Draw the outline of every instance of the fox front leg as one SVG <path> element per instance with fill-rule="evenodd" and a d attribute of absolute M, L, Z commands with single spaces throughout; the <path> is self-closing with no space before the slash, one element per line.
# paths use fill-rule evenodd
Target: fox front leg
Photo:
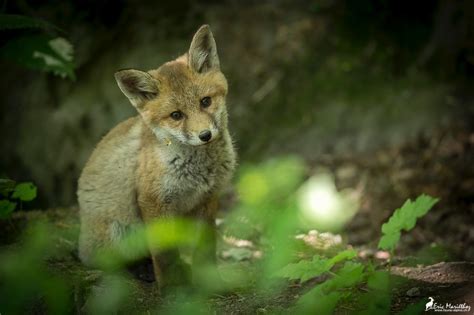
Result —
<path fill-rule="evenodd" d="M 154 277 L 155 275 L 155 280 L 159 288 L 164 287 L 164 276 L 166 271 L 166 267 L 164 263 L 168 261 L 165 255 L 161 255 L 159 251 L 156 247 L 153 240 L 147 239 L 148 247 L 150 254 L 152 262 Z M 153 219 L 146 219 L 144 216 L 144 223 L 149 224 Z"/>
<path fill-rule="evenodd" d="M 197 242 L 193 254 L 193 280 L 195 283 L 199 283 L 203 281 L 210 281 L 215 282 L 211 285 L 221 284 L 221 280 L 218 274 L 217 265 L 216 249 L 217 235 L 215 220 L 218 204 L 217 198 L 213 198 L 197 209 L 193 214 L 198 226 L 197 231 Z M 208 279 L 210 269 L 213 270 L 212 274 L 216 276 L 215 279 Z"/>
<path fill-rule="evenodd" d="M 167 280 L 169 277 L 170 268 L 179 257 L 179 251 L 176 249 L 172 249 L 164 251 L 160 251 L 157 247 L 156 240 L 147 238 L 148 246 L 152 262 L 154 276 L 157 284 L 160 289 L 169 284 Z M 142 219 L 145 225 L 149 225 L 161 217 L 167 210 L 158 206 L 155 200 L 149 198 L 145 195 L 138 199 L 138 201 Z"/>

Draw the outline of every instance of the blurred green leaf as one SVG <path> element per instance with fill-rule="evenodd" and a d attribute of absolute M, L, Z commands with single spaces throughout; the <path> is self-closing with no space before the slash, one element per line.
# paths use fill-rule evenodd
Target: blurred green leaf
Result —
<path fill-rule="evenodd" d="M 332 292 L 327 294 L 323 293 L 321 287 L 317 287 L 308 293 L 302 296 L 298 302 L 294 313 L 301 314 L 308 314 L 329 315 L 334 314 L 334 310 L 339 302 L 343 296 L 340 292 Z"/>
<path fill-rule="evenodd" d="M 336 273 L 334 277 L 316 286 L 301 297 L 298 301 L 295 308 L 295 312 L 299 314 L 332 314 L 337 304 L 346 294 L 339 291 L 340 289 L 352 287 L 360 283 L 364 280 L 365 274 L 363 264 L 351 262 L 346 262 L 344 266 L 338 271 Z"/>
<path fill-rule="evenodd" d="M 290 156 L 273 158 L 257 165 L 243 165 L 238 177 L 237 190 L 241 202 L 226 219 L 224 225 L 225 233 L 247 239 L 255 239 L 259 237 L 268 237 L 271 243 L 280 248 L 291 231 L 296 227 L 297 221 L 295 214 L 296 202 L 294 197 L 297 189 L 303 180 L 305 172 L 305 164 L 300 158 Z M 286 257 L 281 263 L 274 263 L 276 269 L 267 269 L 270 275 L 289 262 Z M 278 255 L 282 257 L 286 250 L 282 250 Z"/>
<path fill-rule="evenodd" d="M 199 229 L 206 229 L 207 227 L 191 220 L 179 218 L 172 219 L 160 219 L 146 226 L 146 236 L 150 247 L 160 251 L 185 245 L 191 245 L 195 244 L 197 234 Z"/>
<path fill-rule="evenodd" d="M 440 200 L 424 194 L 418 197 L 413 203 L 409 198 L 401 208 L 397 209 L 390 218 L 388 222 L 382 225 L 382 231 L 383 235 L 379 242 L 378 247 L 385 250 L 393 250 L 397 244 L 402 230 L 409 231 L 415 226 L 417 219 L 423 216 Z"/>
<path fill-rule="evenodd" d="M 56 245 L 59 234 L 55 227 L 49 224 L 42 223 L 38 223 L 29 226 L 23 235 L 21 242 L 21 246 L 14 246 L 6 248 L 0 252 L 0 277 L 2 280 L 0 283 L 0 296 L 2 296 L 1 311 L 6 314 L 18 314 L 29 313 L 28 308 L 35 305 L 46 305 L 45 313 L 58 314 L 65 314 L 70 305 L 70 292 L 68 288 L 67 279 L 61 278 L 51 272 L 47 264 L 47 260 L 57 256 L 60 250 Z"/>
<path fill-rule="evenodd" d="M 400 239 L 401 235 L 401 231 L 392 231 L 389 233 L 385 233 L 384 231 L 384 234 L 380 240 L 378 246 L 381 249 L 393 250 L 398 243 Z"/>
<path fill-rule="evenodd" d="M 397 314 L 398 315 L 417 315 L 421 314 L 426 313 L 425 310 L 426 300 L 422 300 L 417 303 L 413 304 L 412 304 L 407 307 Z"/>
<path fill-rule="evenodd" d="M 303 180 L 305 167 L 303 161 L 296 157 L 291 156 L 271 159 L 257 166 L 243 166 L 237 185 L 238 193 L 244 205 L 253 206 L 258 206 L 271 205 L 280 206 L 282 201 L 294 193 Z"/>
<path fill-rule="evenodd" d="M 270 183 L 264 173 L 257 169 L 249 170 L 241 176 L 239 181 L 238 186 L 239 195 L 244 203 L 247 203 L 251 205 L 255 205 L 261 202 L 266 199 L 269 192 L 269 187 Z"/>
<path fill-rule="evenodd" d="M 95 263 L 102 269 L 110 271 L 118 271 L 129 263 L 145 257 L 150 254 L 150 249 L 159 252 L 184 246 L 195 246 L 197 233 L 204 233 L 208 227 L 200 222 L 196 222 L 192 220 L 183 218 L 168 218 L 164 219 L 159 219 L 146 225 L 139 225 L 123 232 L 120 240 L 96 253 L 94 259 Z"/>
<path fill-rule="evenodd" d="M 452 250 L 449 246 L 441 245 L 436 243 L 432 243 L 424 246 L 413 256 L 406 257 L 402 264 L 404 266 L 430 265 L 452 259 Z"/>
<path fill-rule="evenodd" d="M 364 271 L 364 265 L 354 262 L 347 261 L 344 265 L 336 274 L 337 276 L 328 281 L 324 283 L 327 291 L 335 290 L 341 288 L 354 286 L 359 283 L 363 281 L 366 275 Z"/>
<path fill-rule="evenodd" d="M 298 280 L 303 282 L 320 275 L 330 270 L 330 268 L 333 266 L 329 264 L 329 260 L 321 258 L 318 256 L 314 256 L 312 261 L 308 261 L 302 260 L 297 263 L 290 264 L 281 269 L 277 274 L 278 276 L 287 278 L 291 280 Z"/>
<path fill-rule="evenodd" d="M 24 29 L 57 29 L 57 27 L 43 20 L 33 18 L 25 16 L 20 15 L 6 14 L 0 14 L 0 30 Z"/>
<path fill-rule="evenodd" d="M 385 271 L 375 271 L 368 277 L 367 281 L 367 285 L 369 292 L 365 293 L 358 299 L 358 303 L 362 311 L 357 312 L 356 315 L 385 314 L 389 314 L 390 310 L 391 301 L 390 280 L 390 274 Z"/>
<path fill-rule="evenodd" d="M 357 251 L 353 250 L 345 250 L 338 253 L 338 254 L 330 259 L 330 263 L 333 265 L 334 265 L 345 260 L 349 260 L 354 258 L 357 257 Z"/>
<path fill-rule="evenodd" d="M 299 280 L 303 282 L 320 275 L 331 270 L 334 265 L 339 262 L 356 257 L 357 252 L 353 250 L 345 250 L 330 259 L 325 258 L 315 255 L 312 261 L 308 261 L 302 260 L 298 263 L 290 264 L 286 266 L 276 273 L 278 276 L 287 278 L 291 280 Z"/>
<path fill-rule="evenodd" d="M 3 195 L 4 197 L 8 197 L 9 194 L 14 190 L 16 183 L 16 182 L 10 179 L 6 178 L 0 178 L 0 195 Z"/>
<path fill-rule="evenodd" d="M 90 295 L 86 303 L 85 308 L 89 314 L 110 314 L 117 313 L 124 304 L 127 303 L 127 299 L 129 296 L 131 287 L 127 282 L 126 278 L 120 275 L 108 274 L 103 277 L 98 285 L 92 287 Z"/>
<path fill-rule="evenodd" d="M 63 78 L 68 77 L 73 80 L 75 79 L 73 57 L 73 47 L 66 39 L 59 37 L 55 38 L 45 35 L 32 35 L 19 37 L 7 42 L 0 50 L 0 55 L 5 58 L 16 62 L 19 64 L 32 69 L 50 72 Z"/>
<path fill-rule="evenodd" d="M 12 198 L 20 199 L 22 201 L 30 201 L 36 198 L 37 193 L 37 189 L 35 185 L 34 184 L 30 182 L 25 182 L 27 183 L 21 183 L 16 186 L 14 191 L 12 195 Z"/>
<path fill-rule="evenodd" d="M 17 204 L 8 200 L 0 200 L 0 219 L 5 219 L 9 217 L 14 210 Z"/>
<path fill-rule="evenodd" d="M 374 271 L 369 277 L 367 283 L 368 288 L 375 290 L 381 291 L 385 291 L 385 292 L 389 291 L 389 273 L 385 271 Z"/>
<path fill-rule="evenodd" d="M 217 314 L 217 313 L 210 304 L 198 296 L 194 295 L 184 292 L 179 292 L 175 298 L 171 303 L 164 303 L 163 307 L 158 309 L 154 314 L 167 315 L 202 315 Z"/>

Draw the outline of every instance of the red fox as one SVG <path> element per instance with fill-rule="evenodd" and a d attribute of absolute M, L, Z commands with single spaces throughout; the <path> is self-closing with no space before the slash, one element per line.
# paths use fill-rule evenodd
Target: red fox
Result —
<path fill-rule="evenodd" d="M 115 75 L 118 86 L 138 112 L 137 116 L 120 123 L 103 138 L 94 150 L 79 179 L 78 194 L 81 226 L 79 240 L 79 256 L 86 265 L 92 265 L 96 253 L 120 240 L 128 229 L 136 224 L 147 223 L 162 217 L 184 216 L 199 218 L 214 227 L 218 193 L 231 179 L 236 163 L 236 155 L 228 129 L 228 116 L 225 102 L 228 88 L 226 79 L 221 70 L 215 40 L 208 25 L 203 25 L 194 35 L 188 53 L 153 70 L 146 72 L 131 69 L 118 71 Z M 170 257 L 163 253 L 159 254 L 151 250 L 154 274 L 160 286 L 166 284 L 165 277 Z M 215 231 L 211 237 L 206 237 L 202 247 L 197 249 L 202 257 L 215 257 Z"/>

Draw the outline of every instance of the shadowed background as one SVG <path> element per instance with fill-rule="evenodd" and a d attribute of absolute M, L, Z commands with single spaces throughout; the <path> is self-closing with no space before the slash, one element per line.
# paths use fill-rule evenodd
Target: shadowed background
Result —
<path fill-rule="evenodd" d="M 0 313 L 131 313 L 190 314 L 300 314 L 366 313 L 371 314 L 419 314 L 431 296 L 437 303 L 466 303 L 474 307 L 474 167 L 474 0 L 427 0 L 197 1 L 66 1 L 0 0 L 0 253 Z M 224 190 L 216 220 L 218 269 L 203 265 L 191 272 L 198 276 L 192 288 L 185 285 L 169 296 L 161 296 L 155 284 L 132 278 L 126 267 L 149 255 L 149 245 L 161 252 L 180 248 L 184 263 L 172 273 L 187 275 L 199 224 L 180 218 L 161 218 L 137 231 L 132 226 L 119 241 L 97 254 L 100 271 L 83 266 L 77 255 L 77 242 L 80 224 L 76 197 L 77 179 L 93 148 L 112 127 L 137 113 L 115 83 L 114 73 L 121 68 L 152 69 L 187 52 L 193 34 L 203 24 L 210 24 L 215 37 L 222 69 L 229 82 L 228 107 L 231 131 L 240 157 L 234 181 Z"/>
<path fill-rule="evenodd" d="M 76 182 L 82 168 L 96 143 L 115 125 L 136 112 L 118 88 L 113 77 L 115 71 L 122 68 L 152 69 L 186 52 L 192 35 L 201 24 L 210 23 L 216 39 L 222 68 L 229 81 L 228 107 L 231 127 L 242 163 L 261 160 L 279 154 L 298 154 L 310 163 L 327 156 L 346 157 L 355 154 L 370 154 L 381 148 L 389 148 L 412 140 L 449 126 L 468 126 L 472 123 L 474 63 L 474 3 L 470 1 L 325 0 L 321 1 L 163 1 L 100 1 L 17 1 L 3 2 L 3 12 L 41 18 L 59 27 L 59 35 L 68 39 L 74 47 L 75 81 L 24 68 L 6 59 L 0 61 L 2 72 L 0 88 L 2 95 L 0 111 L 1 153 L 0 170 L 10 177 L 19 180 L 32 180 L 38 187 L 38 198 L 29 207 L 68 206 L 76 203 Z M 0 45 L 16 34 L 3 30 Z"/>

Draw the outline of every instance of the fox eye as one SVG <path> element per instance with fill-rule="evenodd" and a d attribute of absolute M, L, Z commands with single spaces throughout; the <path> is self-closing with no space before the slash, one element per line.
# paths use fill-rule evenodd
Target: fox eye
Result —
<path fill-rule="evenodd" d="M 170 114 L 170 116 L 171 118 L 177 121 L 182 119 L 183 117 L 183 113 L 180 111 L 175 111 Z"/>
<path fill-rule="evenodd" d="M 212 103 L 212 101 L 211 97 L 205 97 L 200 100 L 201 107 L 205 108 L 209 107 Z"/>

